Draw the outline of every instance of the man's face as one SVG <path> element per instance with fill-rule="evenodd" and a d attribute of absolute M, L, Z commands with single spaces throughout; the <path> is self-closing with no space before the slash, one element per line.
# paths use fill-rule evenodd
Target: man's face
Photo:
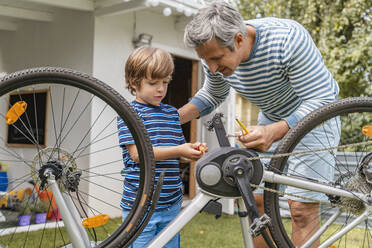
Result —
<path fill-rule="evenodd" d="M 236 45 L 234 51 L 232 51 L 227 47 L 221 46 L 219 42 L 214 38 L 213 39 L 199 46 L 195 49 L 199 57 L 205 61 L 209 68 L 212 73 L 219 72 L 223 74 L 224 76 L 228 76 L 232 75 L 234 71 L 241 61 L 241 56 L 239 56 L 238 49 Z"/>

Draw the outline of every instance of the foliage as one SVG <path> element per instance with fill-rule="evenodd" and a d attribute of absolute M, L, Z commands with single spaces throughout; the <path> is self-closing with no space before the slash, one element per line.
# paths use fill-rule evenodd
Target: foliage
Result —
<path fill-rule="evenodd" d="M 17 205 L 16 209 L 20 216 L 23 215 L 31 215 L 33 211 L 33 207 L 31 198 L 26 194 L 25 195 L 22 201 Z"/>
<path fill-rule="evenodd" d="M 271 16 L 292 19 L 297 21 L 303 25 L 309 32 L 320 51 L 327 67 L 331 72 L 340 86 L 340 97 L 361 96 L 371 96 L 372 92 L 371 88 L 372 78 L 371 70 L 372 66 L 372 15 L 372 0 L 264 0 L 235 0 L 236 3 L 242 14 L 244 19 L 250 19 Z"/>
<path fill-rule="evenodd" d="M 356 113 L 352 113 L 347 116 L 345 115 L 341 116 L 341 122 L 342 126 L 341 139 L 340 145 L 354 144 L 356 143 L 370 141 L 368 137 L 362 133 L 362 127 L 366 126 L 370 126 L 372 123 L 372 117 L 371 113 L 362 113 L 364 114 Z M 372 150 L 371 145 L 361 145 L 357 146 L 352 146 L 341 150 L 347 152 L 371 152 Z"/>
<path fill-rule="evenodd" d="M 48 212 L 50 204 L 48 202 L 42 201 L 38 199 L 35 204 L 33 208 L 33 211 L 36 213 L 44 213 Z"/>

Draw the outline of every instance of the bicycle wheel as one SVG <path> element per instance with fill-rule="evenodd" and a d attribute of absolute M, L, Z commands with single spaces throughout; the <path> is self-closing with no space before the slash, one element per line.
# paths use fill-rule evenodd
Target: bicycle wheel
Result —
<path fill-rule="evenodd" d="M 372 98 L 348 98 L 329 104 L 309 114 L 287 133 L 278 146 L 274 153 L 280 157 L 274 157 L 271 161 L 269 169 L 273 172 L 299 178 L 304 182 L 314 182 L 320 185 L 327 185 L 363 195 L 369 195 L 372 189 L 372 182 L 364 171 L 370 167 L 372 148 L 371 138 L 362 134 L 362 126 L 372 125 Z M 300 247 L 308 241 L 313 245 L 308 247 L 317 247 L 322 244 L 332 246 L 325 243 L 327 239 L 360 216 L 365 209 L 364 200 L 346 198 L 288 186 L 278 183 L 265 183 L 266 190 L 264 197 L 265 212 L 272 218 L 272 224 L 270 228 L 272 236 L 278 247 Z M 333 243 L 334 247 L 368 247 L 372 244 L 371 225 L 367 219 Z M 298 211 L 304 211 L 296 208 L 298 202 L 308 202 L 305 214 L 298 216 Z M 302 220 L 307 219 L 298 227 L 291 220 Z M 300 236 L 298 230 L 307 230 L 305 235 Z M 280 156 L 280 154 L 297 152 L 287 156 Z M 294 203 L 292 209 L 288 209 L 288 203 Z M 319 230 L 324 230 L 321 234 L 314 234 Z M 313 236 L 314 242 L 310 241 Z"/>
<path fill-rule="evenodd" d="M 56 180 L 62 193 L 70 195 L 81 218 L 96 216 L 100 214 L 106 214 L 110 216 L 108 223 L 98 227 L 86 229 L 93 247 L 123 247 L 131 237 L 136 234 L 136 230 L 147 213 L 154 187 L 154 162 L 152 148 L 148 135 L 138 116 L 125 99 L 114 90 L 102 82 L 85 74 L 68 69 L 56 68 L 35 68 L 14 73 L 5 77 L 0 84 L 1 117 L 0 131 L 0 161 L 9 164 L 9 191 L 30 188 L 28 197 L 22 197 L 32 208 L 37 199 L 48 193 L 48 187 L 42 173 L 48 168 L 55 172 Z M 16 208 L 21 200 L 9 197 L 7 209 L 1 210 L 8 220 L 0 224 L 0 245 L 8 247 L 55 247 L 68 246 L 70 242 L 63 223 L 58 215 L 58 209 L 50 198 L 45 201 L 51 205 L 48 212 L 49 218 L 45 224 L 18 227 L 14 216 L 18 213 L 8 208 Z M 139 153 L 140 161 L 140 180 L 136 199 L 126 220 L 122 223 L 121 217 L 122 211 L 120 204 L 123 186 L 121 171 L 123 164 L 117 128 L 118 116 L 126 123 L 132 135 Z M 18 106 L 24 106 L 25 102 L 27 106 L 24 111 Z"/>

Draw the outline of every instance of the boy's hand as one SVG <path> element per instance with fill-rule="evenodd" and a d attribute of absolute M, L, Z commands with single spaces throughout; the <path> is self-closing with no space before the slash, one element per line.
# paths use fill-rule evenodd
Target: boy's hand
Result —
<path fill-rule="evenodd" d="M 201 147 L 199 142 L 197 143 L 186 143 L 182 145 L 179 146 L 179 149 L 182 157 L 193 160 L 198 160 L 205 152 L 207 150 L 206 145 L 202 145 L 206 148 L 203 148 L 204 151 L 197 150 L 198 147 Z"/>
<path fill-rule="evenodd" d="M 201 143 L 197 142 L 193 144 L 195 146 L 194 150 L 195 149 L 202 152 L 204 155 L 208 150 L 208 148 L 206 143 Z"/>

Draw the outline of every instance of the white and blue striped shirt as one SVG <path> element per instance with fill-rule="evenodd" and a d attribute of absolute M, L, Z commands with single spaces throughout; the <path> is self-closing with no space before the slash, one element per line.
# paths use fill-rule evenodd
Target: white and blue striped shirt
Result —
<path fill-rule="evenodd" d="M 247 25 L 253 26 L 256 30 L 256 39 L 248 59 L 240 63 L 232 76 L 224 76 L 219 72 L 212 74 L 203 60 L 206 81 L 203 86 L 191 101 L 199 110 L 201 116 L 208 114 L 227 98 L 231 86 L 241 95 L 260 108 L 261 112 L 269 119 L 273 121 L 286 120 L 291 128 L 307 114 L 325 104 L 337 100 L 339 90 L 338 85 L 324 64 L 323 60 L 310 35 L 300 24 L 292 20 L 273 18 L 264 18 L 246 21 Z"/>
<path fill-rule="evenodd" d="M 185 139 L 181 128 L 179 115 L 177 109 L 167 104 L 160 103 L 160 106 L 154 106 L 140 103 L 134 100 L 131 104 L 143 122 L 151 141 L 153 147 L 164 147 L 177 146 L 185 143 Z M 140 165 L 132 159 L 126 146 L 135 143 L 133 137 L 124 121 L 118 116 L 117 126 L 118 128 L 119 143 L 122 148 L 122 154 L 124 166 L 121 173 L 124 178 L 123 196 L 121 202 L 122 209 L 130 210 L 135 200 L 138 188 L 140 177 Z M 155 186 L 162 171 L 165 170 L 164 181 L 156 209 L 161 209 L 169 207 L 180 200 L 182 197 L 182 181 L 180 177 L 179 164 L 179 158 L 171 158 L 161 161 L 156 161 L 155 176 Z"/>

